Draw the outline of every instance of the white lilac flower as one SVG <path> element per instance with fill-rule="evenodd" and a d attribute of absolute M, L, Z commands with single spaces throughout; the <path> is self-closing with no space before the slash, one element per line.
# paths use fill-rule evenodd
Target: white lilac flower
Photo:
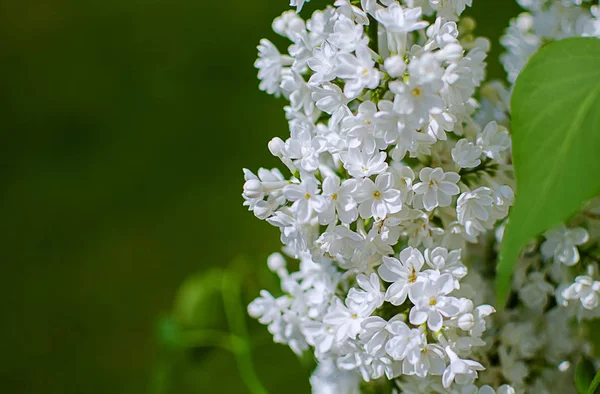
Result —
<path fill-rule="evenodd" d="M 562 292 L 562 296 L 567 300 L 579 300 L 584 308 L 590 310 L 596 309 L 600 304 L 600 281 L 595 281 L 590 277 L 586 275 L 575 277 L 575 282 L 572 284 Z"/>
<path fill-rule="evenodd" d="M 306 25 L 304 20 L 296 13 L 292 11 L 284 11 L 282 15 L 274 19 L 272 25 L 273 31 L 283 37 L 287 38 L 294 43 L 302 39 L 303 36 L 306 32 Z M 292 57 L 296 57 L 293 54 Z"/>
<path fill-rule="evenodd" d="M 432 247 L 435 238 L 444 235 L 444 229 L 434 226 L 429 219 L 429 215 L 421 210 L 413 209 L 412 210 L 406 209 L 400 212 L 404 219 L 401 224 L 408 238 L 408 246 L 415 247 L 422 245 L 426 247 Z"/>
<path fill-rule="evenodd" d="M 438 65 L 433 55 L 429 56 L 426 54 L 410 63 L 408 67 L 410 76 L 407 83 L 396 81 L 390 84 L 390 91 L 395 94 L 394 103 L 394 110 L 399 113 L 407 116 L 409 123 L 419 126 L 428 120 L 431 114 L 438 114 L 442 113 L 445 106 L 443 99 L 439 96 L 438 92 L 442 85 L 441 76 L 442 69 Z M 433 66 L 429 63 L 434 62 Z"/>
<path fill-rule="evenodd" d="M 494 202 L 491 189 L 484 187 L 480 187 L 472 191 L 461 194 L 457 202 L 457 218 L 459 223 L 463 225 L 467 234 L 472 237 L 476 237 L 481 233 L 486 231 L 486 225 L 491 215 L 492 210 L 492 206 Z"/>
<path fill-rule="evenodd" d="M 360 394 L 360 375 L 352 372 L 341 370 L 336 366 L 334 360 L 326 359 L 320 362 L 310 379 L 313 394 L 337 394 L 341 393 L 350 394 Z"/>
<path fill-rule="evenodd" d="M 328 41 L 340 50 L 348 53 L 353 51 L 360 45 L 366 45 L 369 39 L 363 35 L 363 26 L 355 24 L 351 19 L 343 15 L 340 15 L 334 25 L 332 34 L 329 37 Z"/>
<path fill-rule="evenodd" d="M 376 150 L 385 149 L 386 145 L 384 140 L 377 137 L 375 131 L 377 107 L 372 101 L 366 101 L 360 104 L 356 116 L 350 116 L 345 119 L 342 124 L 342 128 L 345 132 L 345 137 L 348 144 L 348 148 L 357 148 L 365 150 L 369 154 L 373 154 Z"/>
<path fill-rule="evenodd" d="M 450 274 L 445 274 L 434 280 L 428 280 L 416 283 L 409 288 L 408 294 L 411 301 L 415 306 L 411 310 L 409 316 L 409 321 L 415 325 L 420 325 L 426 322 L 429 329 L 435 332 L 439 331 L 442 327 L 444 318 L 454 317 L 459 313 L 460 309 L 459 301 L 457 298 L 448 296 L 455 288 L 453 279 Z"/>
<path fill-rule="evenodd" d="M 529 275 L 529 282 L 519 290 L 518 295 L 523 304 L 530 309 L 537 311 L 543 310 L 548 301 L 548 296 L 554 294 L 554 286 L 545 280 L 545 274 L 538 272 L 534 272 Z"/>
<path fill-rule="evenodd" d="M 443 274 L 446 273 L 450 274 L 455 280 L 457 285 L 459 280 L 467 275 L 467 269 L 461 261 L 461 250 L 453 250 L 449 251 L 445 248 L 441 247 L 437 247 L 432 250 L 426 248 L 424 255 L 427 265 Z"/>
<path fill-rule="evenodd" d="M 445 351 L 450 359 L 450 363 L 444 371 L 442 377 L 443 387 L 448 388 L 455 381 L 461 385 L 465 385 L 472 384 L 477 377 L 477 372 L 486 369 L 479 363 L 472 360 L 466 360 L 459 358 L 455 352 L 450 347 L 446 347 Z"/>
<path fill-rule="evenodd" d="M 321 48 L 316 48 L 313 56 L 307 60 L 307 64 L 315 73 L 310 78 L 308 82 L 309 86 L 317 86 L 326 82 L 330 82 L 336 78 L 337 60 L 337 53 L 329 42 L 324 42 Z"/>
<path fill-rule="evenodd" d="M 396 215 L 388 215 L 388 216 L 375 222 L 375 223 L 369 232 L 367 236 L 371 239 L 379 238 L 377 240 L 387 245 L 395 245 L 398 241 L 401 235 L 402 230 L 400 226 L 402 220 Z"/>
<path fill-rule="evenodd" d="M 535 354 L 543 344 L 543 339 L 539 336 L 533 321 L 527 321 L 523 322 L 508 322 L 503 328 L 500 337 L 505 345 L 509 346 L 512 352 L 517 354 L 519 358 L 528 359 L 533 358 Z"/>
<path fill-rule="evenodd" d="M 462 139 L 457 142 L 455 146 L 452 150 L 452 157 L 454 161 L 459 167 L 464 168 L 473 168 L 479 166 L 481 162 L 480 158 L 482 154 L 482 148 L 470 142 L 466 139 Z"/>
<path fill-rule="evenodd" d="M 399 212 L 402 208 L 401 192 L 394 188 L 394 178 L 391 173 L 385 172 L 377 176 L 374 183 L 370 178 L 364 178 L 356 190 L 356 199 L 360 204 L 358 208 L 361 217 L 366 219 L 373 217 L 383 219 L 389 214 L 393 214 Z"/>
<path fill-rule="evenodd" d="M 344 223 L 349 224 L 355 221 L 358 215 L 357 203 L 354 198 L 354 194 L 358 186 L 358 182 L 353 179 L 345 180 L 342 184 L 339 177 L 335 175 L 330 175 L 323 180 L 322 189 L 322 194 L 318 197 L 319 201 L 315 207 L 321 224 L 326 225 L 334 223 L 336 219 L 336 212 L 338 218 Z"/>
<path fill-rule="evenodd" d="M 385 295 L 385 300 L 395 305 L 399 305 L 403 304 L 407 297 L 409 290 L 420 278 L 425 279 L 425 274 L 420 272 L 424 264 L 424 260 L 423 256 L 419 250 L 409 246 L 400 253 L 399 260 L 393 257 L 383 256 L 383 263 L 379 268 L 378 272 L 380 277 L 387 282 L 392 283 L 388 288 Z"/>
<path fill-rule="evenodd" d="M 370 313 L 368 309 L 350 302 L 345 305 L 339 298 L 335 298 L 333 303 L 327 313 L 323 318 L 324 323 L 332 325 L 335 331 L 335 338 L 338 342 L 346 338 L 355 339 L 361 331 L 361 324 L 364 319 L 368 317 Z"/>
<path fill-rule="evenodd" d="M 290 6 L 293 7 L 297 7 L 297 11 L 300 12 L 302 9 L 305 3 L 306 2 L 310 2 L 310 0 L 290 0 Z"/>
<path fill-rule="evenodd" d="M 437 11 L 440 16 L 450 20 L 458 19 L 456 18 L 461 15 L 467 6 L 472 6 L 473 0 L 429 0 L 429 3 L 432 8 Z"/>
<path fill-rule="evenodd" d="M 324 137 L 317 136 L 313 136 L 310 130 L 300 123 L 293 123 L 290 128 L 290 134 L 291 138 L 287 140 L 284 147 L 286 156 L 293 161 L 295 166 L 300 168 L 305 171 L 312 172 L 318 169 L 319 165 L 319 158 L 321 153 L 325 151 L 326 147 L 327 141 Z"/>
<path fill-rule="evenodd" d="M 484 154 L 490 158 L 498 161 L 501 160 L 500 154 L 510 148 L 510 137 L 507 130 L 500 126 L 494 121 L 489 123 L 477 138 L 477 145 L 480 146 Z"/>
<path fill-rule="evenodd" d="M 248 206 L 258 218 L 264 220 L 271 216 L 275 210 L 285 203 L 285 198 L 281 190 L 288 184 L 281 173 L 278 169 L 269 170 L 260 168 L 257 175 L 246 169 L 244 171 L 245 182 L 242 195 L 245 199 L 244 206 Z M 264 200 L 265 196 L 268 199 Z"/>
<path fill-rule="evenodd" d="M 251 302 L 248 307 L 248 311 L 251 316 L 258 319 L 261 324 L 269 324 L 281 318 L 282 310 L 284 310 L 288 300 L 282 299 L 275 299 L 267 290 L 261 290 L 260 297 Z"/>
<path fill-rule="evenodd" d="M 449 206 L 452 201 L 452 196 L 459 194 L 460 190 L 457 185 L 460 177 L 456 172 L 444 172 L 442 168 L 431 168 L 427 167 L 420 170 L 419 177 L 421 182 L 414 185 L 413 189 L 416 195 L 422 200 L 423 206 L 428 212 L 439 206 L 442 207 Z"/>
<path fill-rule="evenodd" d="M 547 42 L 573 36 L 600 36 L 600 8 L 582 0 L 518 0 L 526 11 L 513 21 L 501 42 L 508 52 L 500 59 L 508 72 L 508 83 L 484 81 L 489 40 L 474 36 L 475 21 L 461 14 L 472 0 L 337 0 L 305 21 L 298 13 L 308 0 L 291 0 L 296 11 L 287 11 L 273 21 L 273 31 L 290 41 L 286 55 L 267 40 L 261 40 L 257 62 L 261 90 L 287 100 L 284 109 L 290 135 L 272 138 L 267 147 L 287 170 L 244 170 L 243 203 L 260 219 L 279 229 L 283 253 L 300 261 L 297 270 L 279 254 L 270 255 L 266 265 L 281 281 L 277 298 L 265 290 L 248 307 L 248 313 L 267 327 L 275 342 L 286 344 L 298 355 L 310 350 L 319 364 L 310 380 L 315 394 L 356 393 L 376 387 L 372 380 L 389 380 L 392 394 L 450 393 L 455 394 L 497 394 L 569 392 L 572 388 L 571 362 L 590 344 L 573 326 L 574 320 L 600 318 L 600 284 L 596 262 L 600 234 L 594 217 L 600 210 L 600 200 L 589 203 L 584 214 L 572 218 L 578 227 L 569 229 L 562 225 L 545 233 L 542 244 L 532 242 L 518 262 L 509 305 L 492 320 L 494 265 L 509 209 L 514 201 L 510 127 L 510 96 L 513 84 L 529 57 Z M 491 381 L 511 384 L 493 388 Z"/>
<path fill-rule="evenodd" d="M 349 101 L 344 95 L 341 89 L 336 85 L 329 83 L 323 83 L 321 88 L 316 88 L 312 94 L 312 98 L 316 103 L 316 107 L 322 111 L 332 116 L 331 120 L 333 124 L 337 124 L 343 120 L 347 116 L 351 114 L 351 112 L 347 105 Z"/>
<path fill-rule="evenodd" d="M 406 63 L 404 59 L 399 55 L 395 55 L 390 57 L 385 60 L 384 65 L 385 70 L 391 77 L 396 78 L 403 76 L 406 69 Z"/>
<path fill-rule="evenodd" d="M 394 175 L 395 179 L 395 187 L 401 192 L 401 196 L 403 203 L 408 204 L 412 204 L 414 194 L 413 189 L 413 184 L 415 177 L 414 172 L 411 167 L 400 164 L 401 163 L 393 162 L 390 168 L 390 172 Z"/>
<path fill-rule="evenodd" d="M 384 300 L 384 293 L 381 290 L 380 280 L 376 273 L 372 273 L 368 277 L 362 273 L 356 277 L 357 283 L 360 287 L 360 289 L 355 288 L 351 288 L 348 293 L 347 303 L 353 305 L 358 308 L 367 308 L 365 313 L 370 314 L 382 305 Z"/>
<path fill-rule="evenodd" d="M 350 149 L 346 152 L 343 152 L 340 156 L 348 173 L 356 178 L 362 178 L 383 173 L 387 169 L 388 165 L 386 162 L 386 152 L 380 152 L 370 155 L 364 151 L 357 149 Z"/>
<path fill-rule="evenodd" d="M 375 89 L 379 84 L 381 76 L 379 71 L 374 67 L 375 63 L 367 46 L 361 45 L 355 49 L 355 55 L 344 53 L 339 54 L 338 59 L 338 65 L 336 71 L 338 77 L 345 79 L 344 93 L 348 99 L 353 99 L 359 96 L 362 92 L 364 88 Z"/>
<path fill-rule="evenodd" d="M 546 238 L 541 247 L 541 253 L 546 258 L 552 258 L 557 262 L 563 263 L 567 266 L 571 266 L 576 265 L 580 258 L 577 246 L 585 244 L 589 240 L 589 236 L 585 229 L 580 227 L 571 229 L 567 228 L 562 224 L 545 233 L 544 236 Z"/>
<path fill-rule="evenodd" d="M 364 238 L 359 234 L 342 225 L 335 227 L 324 233 L 317 239 L 316 243 L 324 253 L 326 253 L 332 258 L 338 258 L 344 260 L 350 260 L 354 255 L 356 250 L 361 249 Z"/>
<path fill-rule="evenodd" d="M 392 144 L 396 142 L 404 129 L 406 120 L 404 115 L 400 114 L 395 111 L 393 102 L 386 100 L 381 100 L 378 104 L 379 111 L 376 114 L 377 127 L 375 131 L 378 137 L 384 140 L 388 144 Z M 395 160 L 399 160 L 402 158 L 394 157 Z"/>
<path fill-rule="evenodd" d="M 380 24 L 384 27 L 387 34 L 388 47 L 390 51 L 394 53 L 403 54 L 406 49 L 407 41 L 407 33 L 425 28 L 429 23 L 421 20 L 422 13 L 420 8 L 404 8 L 394 1 L 387 8 L 383 8 L 376 11 L 375 17 Z"/>
<path fill-rule="evenodd" d="M 266 39 L 262 39 L 258 47 L 259 53 L 259 58 L 255 63 L 255 67 L 259 69 L 258 77 L 261 81 L 260 85 L 260 89 L 268 93 L 277 96 L 281 95 L 280 86 L 284 67 L 292 64 L 291 60 L 292 59 L 286 56 L 282 56 L 273 43 Z"/>
<path fill-rule="evenodd" d="M 476 393 L 479 394 L 516 394 L 516 393 L 515 389 L 511 386 L 505 384 L 505 385 L 500 386 L 497 390 L 494 390 L 491 386 L 487 385 L 480 387 L 478 392 Z"/>
<path fill-rule="evenodd" d="M 301 75 L 294 71 L 291 72 L 283 76 L 280 87 L 285 92 L 286 92 L 290 101 L 290 106 L 291 110 L 299 112 L 302 111 L 306 116 L 310 116 L 314 110 L 315 104 L 311 97 L 312 91 Z"/>
<path fill-rule="evenodd" d="M 513 190 L 508 185 L 504 185 L 494 189 L 494 197 L 495 201 L 492 210 L 492 217 L 497 220 L 503 219 L 508 216 L 509 209 L 513 204 L 515 196 Z"/>
<path fill-rule="evenodd" d="M 391 335 L 391 338 L 387 341 L 386 348 L 387 353 L 395 360 L 403 360 L 411 353 L 415 350 L 420 351 L 421 345 L 422 343 L 426 343 L 426 339 L 423 332 L 418 329 L 411 329 L 403 321 L 398 320 L 388 323 L 387 329 Z"/>
<path fill-rule="evenodd" d="M 364 345 L 365 350 L 369 355 L 378 356 L 386 354 L 386 345 L 392 334 L 388 329 L 390 323 L 378 316 L 372 316 L 365 319 L 362 323 L 363 330 L 360 335 L 360 340 Z"/>
<path fill-rule="evenodd" d="M 437 344 L 424 344 L 421 348 L 415 349 L 407 355 L 403 362 L 403 373 L 407 375 L 414 375 L 423 378 L 429 375 L 442 375 L 443 372 L 446 366 L 446 357 L 443 348 Z"/>
<path fill-rule="evenodd" d="M 289 247 L 295 257 L 299 256 L 302 252 L 306 250 L 307 244 L 307 238 L 300 223 L 295 218 L 290 210 L 282 210 L 277 211 L 270 217 L 266 219 L 268 223 L 280 228 L 281 234 L 280 240 L 285 245 Z"/>
<path fill-rule="evenodd" d="M 317 181 L 313 178 L 309 177 L 298 184 L 291 184 L 286 186 L 283 191 L 286 198 L 290 201 L 294 202 L 292 209 L 300 222 L 305 222 L 309 221 L 315 208 L 319 203 L 318 197 L 319 191 Z"/>

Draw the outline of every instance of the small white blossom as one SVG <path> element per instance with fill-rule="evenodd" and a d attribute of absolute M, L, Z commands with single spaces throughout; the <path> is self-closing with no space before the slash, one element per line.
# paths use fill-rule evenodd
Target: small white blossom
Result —
<path fill-rule="evenodd" d="M 472 143 L 465 139 L 460 139 L 452 150 L 452 157 L 454 161 L 459 167 L 464 168 L 472 168 L 476 167 L 481 164 L 480 158 L 482 154 L 482 150 L 479 146 Z"/>
<path fill-rule="evenodd" d="M 369 315 L 370 314 L 382 305 L 384 300 L 384 292 L 381 291 L 380 279 L 374 272 L 368 277 L 363 274 L 357 276 L 356 280 L 361 289 L 353 288 L 348 292 L 348 296 L 347 303 L 352 304 L 358 308 L 365 309 Z"/>
<path fill-rule="evenodd" d="M 431 169 L 433 168 L 426 167 L 420 171 L 419 176 L 421 182 L 416 184 L 413 189 L 416 195 L 420 197 L 426 210 L 430 211 L 439 206 L 444 207 L 450 205 L 452 201 L 452 196 L 459 194 L 460 190 L 457 185 L 460 177 L 457 173 L 451 172 L 445 172 L 440 168 Z"/>
<path fill-rule="evenodd" d="M 334 302 L 327 313 L 323 318 L 324 323 L 332 325 L 335 330 L 335 338 L 338 342 L 346 338 L 355 339 L 361 331 L 361 322 L 370 315 L 369 311 L 366 307 L 353 303 L 349 303 L 345 306 L 339 298 L 335 298 Z"/>
<path fill-rule="evenodd" d="M 388 288 L 385 295 L 385 300 L 395 305 L 399 305 L 403 304 L 407 297 L 410 288 L 421 278 L 425 278 L 424 274 L 420 272 L 424 264 L 424 260 L 423 256 L 419 250 L 409 246 L 400 253 L 400 260 L 392 257 L 384 256 L 383 263 L 379 268 L 378 272 L 380 276 L 384 281 L 392 283 Z"/>
<path fill-rule="evenodd" d="M 310 0 L 290 0 L 290 6 L 293 7 L 297 7 L 297 12 L 300 12 L 302 9 L 305 3 L 310 2 Z"/>
<path fill-rule="evenodd" d="M 456 316 L 460 310 L 459 299 L 447 296 L 455 289 L 453 278 L 449 274 L 445 274 L 434 280 L 430 280 L 416 283 L 409 288 L 408 294 L 411 301 L 415 306 L 410 310 L 409 319 L 412 325 L 420 325 L 426 322 L 429 329 L 435 332 L 439 331 L 442 327 L 444 318 Z"/>
<path fill-rule="evenodd" d="M 554 293 L 554 286 L 547 282 L 543 273 L 534 272 L 529 275 L 529 280 L 527 284 L 520 289 L 518 293 L 521 301 L 530 309 L 538 311 L 542 310 L 548 301 L 548 296 Z"/>
<path fill-rule="evenodd" d="M 312 94 L 312 98 L 316 103 L 316 107 L 322 111 L 332 116 L 332 123 L 337 124 L 343 120 L 347 116 L 351 114 L 351 112 L 347 105 L 349 100 L 344 95 L 341 89 L 336 85 L 329 83 L 324 83 L 321 88 L 316 88 Z"/>
<path fill-rule="evenodd" d="M 443 274 L 446 273 L 450 274 L 455 280 L 457 285 L 460 279 L 467 275 L 467 269 L 461 261 L 461 250 L 455 250 L 449 251 L 445 248 L 441 247 L 437 247 L 432 250 L 426 249 L 424 254 L 427 265 Z"/>
<path fill-rule="evenodd" d="M 500 154 L 510 148 L 510 137 L 507 130 L 500 126 L 494 121 L 488 124 L 483 131 L 477 138 L 477 145 L 480 146 L 484 154 L 490 158 L 496 160 L 501 160 Z"/>
<path fill-rule="evenodd" d="M 318 198 L 319 191 L 317 181 L 313 178 L 309 177 L 299 184 L 295 184 L 287 185 L 284 189 L 284 194 L 287 199 L 294 202 L 292 209 L 300 222 L 306 222 L 310 220 L 315 209 L 320 202 Z"/>
<path fill-rule="evenodd" d="M 383 219 L 389 214 L 393 214 L 399 212 L 402 208 L 401 192 L 394 188 L 394 178 L 391 173 L 385 172 L 377 176 L 374 183 L 370 178 L 363 179 L 356 192 L 356 198 L 360 205 L 358 209 L 361 217 L 366 219 L 372 217 Z"/>
<path fill-rule="evenodd" d="M 342 51 L 350 53 L 356 49 L 360 45 L 366 45 L 368 38 L 364 36 L 362 25 L 356 25 L 351 19 L 341 14 L 334 25 L 332 34 L 329 37 L 329 42 Z"/>
<path fill-rule="evenodd" d="M 343 223 L 349 224 L 355 221 L 358 215 L 357 203 L 354 198 L 354 194 L 358 186 L 358 182 L 353 179 L 346 180 L 341 184 L 340 178 L 335 175 L 332 175 L 325 178 L 322 185 L 323 193 L 318 197 L 319 201 L 315 208 L 318 213 L 320 223 L 324 225 L 335 223 L 336 214 Z"/>
<path fill-rule="evenodd" d="M 354 177 L 359 178 L 370 177 L 370 176 L 383 173 L 387 169 L 388 165 L 385 160 L 386 156 L 386 152 L 381 152 L 370 155 L 365 152 L 358 149 L 350 149 L 350 150 L 341 154 L 341 159 L 344 164 L 344 168 Z"/>
<path fill-rule="evenodd" d="M 450 363 L 443 373 L 442 380 L 444 388 L 449 388 L 453 381 L 461 385 L 467 385 L 472 384 L 477 377 L 477 372 L 486 369 L 479 363 L 472 360 L 464 360 L 458 357 L 456 353 L 448 346 L 445 350 L 450 360 Z"/>
<path fill-rule="evenodd" d="M 486 230 L 486 225 L 491 216 L 494 200 L 492 197 L 492 191 L 486 187 L 480 187 L 472 191 L 461 194 L 457 202 L 457 219 L 464 227 L 467 234 L 472 237 L 476 237 Z"/>
<path fill-rule="evenodd" d="M 596 309 L 600 304 L 600 281 L 595 281 L 589 276 L 583 275 L 576 278 L 574 283 L 562 292 L 563 297 L 568 300 L 575 300 L 579 299 L 584 308 L 590 310 Z"/>
<path fill-rule="evenodd" d="M 589 234 L 581 227 L 569 229 L 562 224 L 544 234 L 545 240 L 541 247 L 542 255 L 546 258 L 552 258 L 557 262 L 563 263 L 567 266 L 571 266 L 576 265 L 580 258 L 577 246 L 584 244 L 589 240 Z"/>
<path fill-rule="evenodd" d="M 379 84 L 381 76 L 380 72 L 374 67 L 375 62 L 372 58 L 370 51 L 367 46 L 360 45 L 355 49 L 356 56 L 347 53 L 343 53 L 338 56 L 337 76 L 346 80 L 344 88 L 344 93 L 348 99 L 352 99 L 358 97 L 364 88 L 375 89 Z"/>
<path fill-rule="evenodd" d="M 280 86 L 284 67 L 292 64 L 291 58 L 281 55 L 275 46 L 268 39 L 262 39 L 258 47 L 259 53 L 259 58 L 255 63 L 255 67 L 259 69 L 258 77 L 261 81 L 260 86 L 260 90 L 264 91 L 270 94 L 277 96 L 281 95 Z"/>

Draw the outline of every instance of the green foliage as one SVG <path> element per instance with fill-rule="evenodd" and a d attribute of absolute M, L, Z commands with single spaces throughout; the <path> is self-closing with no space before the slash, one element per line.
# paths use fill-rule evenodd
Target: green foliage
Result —
<path fill-rule="evenodd" d="M 194 276 L 185 281 L 179 289 L 172 315 L 161 320 L 158 325 L 157 334 L 164 351 L 155 371 L 152 392 L 158 394 L 164 394 L 170 391 L 170 373 L 174 368 L 172 364 L 182 352 L 197 348 L 218 348 L 231 352 L 235 358 L 240 377 L 251 394 L 268 394 L 259 379 L 254 369 L 251 352 L 251 343 L 246 323 L 246 314 L 242 299 L 242 275 L 250 269 L 247 261 L 238 257 L 226 270 L 215 269 Z M 229 330 L 226 331 L 219 328 L 224 325 L 219 318 L 224 317 Z"/>
<path fill-rule="evenodd" d="M 595 375 L 595 369 L 593 364 L 590 360 L 586 358 L 582 358 L 576 367 L 574 376 L 575 384 L 578 393 L 583 394 L 587 394 Z"/>
<path fill-rule="evenodd" d="M 574 376 L 575 384 L 578 393 L 583 394 L 599 394 L 598 386 L 600 385 L 600 371 L 595 371 L 594 365 L 590 359 L 584 357 L 580 361 L 576 367 Z"/>
<path fill-rule="evenodd" d="M 598 388 L 600 385 L 600 370 L 599 370 L 594 377 L 591 383 L 587 392 L 587 394 L 596 394 L 599 392 Z"/>
<path fill-rule="evenodd" d="M 563 221 L 579 210 L 584 202 L 600 192 L 600 132 L 600 41 L 592 38 L 572 38 L 551 43 L 534 55 L 517 80 L 512 99 L 512 119 L 513 157 L 516 181 L 516 198 L 504 236 L 497 273 L 498 305 L 503 305 L 509 295 L 511 276 L 520 250 L 530 239 Z"/>

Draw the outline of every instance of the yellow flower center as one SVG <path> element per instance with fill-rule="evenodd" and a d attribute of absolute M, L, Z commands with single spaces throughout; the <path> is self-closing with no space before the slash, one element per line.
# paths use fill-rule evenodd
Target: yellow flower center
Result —
<path fill-rule="evenodd" d="M 408 282 L 411 283 L 415 283 L 417 279 L 417 276 L 416 271 L 412 265 L 411 264 L 410 271 L 410 272 L 408 276 Z"/>

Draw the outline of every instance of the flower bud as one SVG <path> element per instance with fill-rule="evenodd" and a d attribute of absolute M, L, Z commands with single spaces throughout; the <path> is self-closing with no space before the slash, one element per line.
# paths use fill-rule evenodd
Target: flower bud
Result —
<path fill-rule="evenodd" d="M 256 217 L 261 220 L 265 220 L 270 217 L 273 213 L 273 209 L 267 201 L 259 201 L 254 207 L 253 211 Z"/>
<path fill-rule="evenodd" d="M 385 60 L 384 65 L 385 70 L 391 77 L 395 78 L 399 77 L 403 75 L 406 68 L 406 64 L 404 60 L 401 56 L 397 55 L 388 58 Z"/>
<path fill-rule="evenodd" d="M 272 155 L 280 158 L 284 155 L 285 145 L 284 141 L 280 138 L 278 137 L 274 137 L 268 144 L 268 148 Z"/>
<path fill-rule="evenodd" d="M 268 257 L 267 264 L 269 268 L 272 272 L 276 272 L 281 269 L 284 269 L 286 266 L 286 262 L 283 256 L 279 253 L 273 253 Z"/>
<path fill-rule="evenodd" d="M 244 196 L 248 198 L 252 198 L 263 199 L 264 195 L 262 184 L 258 179 L 253 179 L 246 181 L 243 188 Z"/>
<path fill-rule="evenodd" d="M 461 316 L 458 320 L 458 325 L 462 330 L 467 331 L 471 330 L 475 324 L 473 315 L 469 313 L 470 314 L 465 314 Z"/>

